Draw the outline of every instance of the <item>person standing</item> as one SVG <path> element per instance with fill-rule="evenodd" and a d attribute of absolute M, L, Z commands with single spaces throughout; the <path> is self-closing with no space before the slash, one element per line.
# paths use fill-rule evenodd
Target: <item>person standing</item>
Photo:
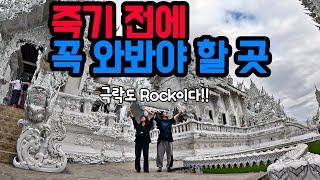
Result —
<path fill-rule="evenodd" d="M 142 150 L 144 159 L 144 164 L 143 166 L 144 172 L 149 172 L 149 165 L 148 161 L 149 151 L 149 143 L 151 142 L 150 133 L 151 128 L 152 130 L 153 124 L 153 120 L 152 118 L 149 122 L 147 116 L 143 115 L 140 118 L 140 124 L 136 121 L 131 109 L 129 109 L 129 113 L 134 125 L 135 131 L 136 129 L 135 148 L 135 168 L 137 172 L 140 172 L 141 168 L 140 164 L 141 152 Z"/>
<path fill-rule="evenodd" d="M 18 108 L 23 109 L 24 109 L 24 106 L 27 94 L 27 91 L 30 85 L 31 84 L 27 82 L 23 82 L 22 85 L 22 89 L 19 102 L 18 104 Z"/>
<path fill-rule="evenodd" d="M 164 154 L 166 153 L 167 159 L 167 170 L 168 172 L 172 172 L 172 168 L 173 162 L 172 164 L 173 158 L 173 143 L 172 130 L 172 126 L 176 121 L 181 113 L 181 112 L 178 113 L 171 119 L 168 118 L 168 112 L 161 111 L 160 116 L 160 117 L 156 115 L 156 113 L 149 111 L 147 112 L 151 114 L 155 117 L 154 118 L 157 123 L 157 128 L 158 128 L 160 132 L 158 137 L 157 146 L 157 154 L 156 163 L 158 168 L 157 172 L 162 172 Z"/>
<path fill-rule="evenodd" d="M 21 91 L 21 85 L 22 87 L 21 83 L 22 84 L 20 79 L 17 79 L 9 82 L 13 87 L 12 94 L 10 102 L 10 105 L 14 106 L 12 107 L 17 107 L 19 102 Z"/>

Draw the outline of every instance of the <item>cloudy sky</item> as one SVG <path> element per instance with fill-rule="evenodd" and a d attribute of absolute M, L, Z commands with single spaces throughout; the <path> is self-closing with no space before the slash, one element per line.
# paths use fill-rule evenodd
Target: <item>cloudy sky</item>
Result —
<path fill-rule="evenodd" d="M 263 86 L 269 93 L 273 94 L 276 98 L 280 98 L 288 115 L 296 118 L 301 121 L 305 121 L 315 113 L 317 105 L 314 92 L 315 90 L 314 86 L 316 83 L 320 89 L 320 32 L 310 17 L 306 15 L 303 7 L 298 0 L 258 0 L 254 1 L 246 0 L 207 0 L 205 1 L 189 1 L 191 11 L 190 14 L 190 34 L 192 38 L 205 34 L 209 34 L 213 36 L 223 35 L 228 37 L 232 45 L 235 45 L 235 40 L 238 36 L 255 35 L 264 35 L 270 37 L 271 47 L 271 52 L 273 55 L 273 61 L 270 67 L 272 74 L 269 78 L 258 78 L 254 75 L 249 78 L 244 78 L 247 85 L 251 77 L 259 87 Z M 230 57 L 230 73 L 235 77 L 234 73 L 235 65 Z M 243 79 L 236 78 L 239 82 Z"/>
<path fill-rule="evenodd" d="M 276 98 L 280 98 L 288 115 L 302 121 L 309 119 L 315 114 L 317 105 L 315 97 L 315 83 L 320 88 L 320 32 L 311 18 L 306 14 L 304 8 L 298 0 L 216 0 L 189 0 L 190 8 L 190 34 L 191 40 L 196 37 L 206 34 L 214 36 L 227 36 L 233 48 L 233 52 L 236 50 L 235 45 L 235 39 L 239 36 L 250 36 L 254 35 L 263 36 L 269 36 L 271 44 L 271 52 L 273 56 L 273 61 L 270 67 L 272 75 L 267 78 L 257 78 L 254 74 L 248 78 L 235 78 L 238 82 L 244 81 L 248 86 L 251 78 L 261 89 L 261 86 Z M 230 59 L 230 74 L 235 77 L 234 72 L 236 67 L 231 57 Z M 117 1 L 117 11 L 120 12 L 120 3 L 123 1 Z M 120 24 L 120 16 L 117 16 L 117 23 Z M 118 33 L 121 33 L 121 29 Z"/>

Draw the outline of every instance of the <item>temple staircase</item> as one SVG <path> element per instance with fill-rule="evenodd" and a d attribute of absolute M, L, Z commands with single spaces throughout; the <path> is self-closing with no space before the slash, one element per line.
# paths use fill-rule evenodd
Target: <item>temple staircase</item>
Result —
<path fill-rule="evenodd" d="M 24 118 L 24 110 L 7 106 L 0 106 L 0 162 L 5 163 L 9 163 L 11 164 L 13 159 L 16 155 L 16 146 L 17 140 L 21 132 L 21 127 L 18 126 L 17 123 L 18 120 Z"/>

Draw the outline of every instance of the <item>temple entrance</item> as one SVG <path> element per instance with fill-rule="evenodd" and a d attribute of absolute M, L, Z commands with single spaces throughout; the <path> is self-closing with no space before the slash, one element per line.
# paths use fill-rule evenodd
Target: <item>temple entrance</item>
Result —
<path fill-rule="evenodd" d="M 10 59 L 9 67 L 11 72 L 11 80 L 14 80 L 18 78 L 22 78 L 22 81 L 26 82 L 30 82 L 33 75 L 37 67 L 36 66 L 39 54 L 38 50 L 43 51 L 43 48 L 30 43 L 25 43 L 25 44 L 21 46 L 20 51 L 19 50 L 12 54 L 11 58 Z"/>
<path fill-rule="evenodd" d="M 5 68 L 4 72 L 8 72 L 5 74 L 5 78 L 8 81 L 19 79 L 23 82 L 31 82 L 33 76 L 37 67 L 36 65 L 38 58 L 39 54 L 39 50 L 41 51 L 45 50 L 41 47 L 35 45 L 31 43 L 26 43 L 20 47 L 20 50 L 18 50 L 11 55 L 8 65 L 3 68 Z M 8 82 L 4 85 L 1 91 L 6 92 L 4 97 L 3 95 L 2 103 L 7 104 L 9 104 L 12 94 L 12 86 L 10 86 Z M 22 87 L 22 91 L 26 91 L 28 87 L 28 83 L 24 83 Z M 18 43 L 22 43 L 25 41 L 21 41 Z"/>
<path fill-rule="evenodd" d="M 27 43 L 22 46 L 21 47 L 21 58 L 20 75 L 19 75 L 22 79 L 22 80 L 26 82 L 30 82 L 37 67 L 36 65 L 38 58 L 39 54 L 38 49 L 43 52 L 43 48 L 42 47 L 38 47 L 30 43 Z"/>

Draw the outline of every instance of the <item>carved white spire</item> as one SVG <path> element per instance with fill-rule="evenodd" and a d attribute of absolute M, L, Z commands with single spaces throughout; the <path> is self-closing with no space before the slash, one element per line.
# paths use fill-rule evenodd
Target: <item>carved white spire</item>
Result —
<path fill-rule="evenodd" d="M 318 103 L 318 108 L 320 108 L 320 92 L 315 85 L 315 91 L 316 99 Z"/>
<path fill-rule="evenodd" d="M 250 121 L 254 124 L 260 123 L 273 120 L 276 118 L 286 118 L 287 116 L 284 111 L 284 109 L 281 103 L 280 98 L 279 100 L 275 100 L 273 96 L 274 95 L 269 95 L 263 87 L 262 87 L 260 91 L 252 80 L 251 81 L 250 86 L 247 90 L 245 87 L 245 91 L 248 95 L 245 100 L 245 106 L 247 110 L 245 117 L 248 121 Z"/>
<path fill-rule="evenodd" d="M 34 6 L 45 4 L 46 0 L 0 0 L 0 21 L 3 21 L 7 19 L 14 19 L 19 13 L 30 12 Z"/>
<path fill-rule="evenodd" d="M 312 17 L 315 22 L 316 22 L 316 26 L 320 29 L 320 0 L 299 0 L 301 1 L 303 6 L 310 12 L 306 13 L 307 14 L 311 17 Z"/>

